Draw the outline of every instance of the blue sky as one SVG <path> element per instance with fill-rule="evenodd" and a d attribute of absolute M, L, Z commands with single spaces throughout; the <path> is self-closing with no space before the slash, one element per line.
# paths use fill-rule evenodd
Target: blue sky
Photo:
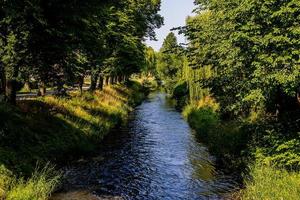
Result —
<path fill-rule="evenodd" d="M 193 5 L 194 0 L 162 0 L 162 5 L 160 14 L 164 17 L 164 26 L 156 31 L 156 33 L 158 41 L 149 41 L 149 40 L 145 43 L 149 46 L 152 46 L 155 50 L 159 50 L 162 44 L 164 39 L 168 34 L 172 28 L 185 25 L 185 20 L 187 16 L 192 15 L 192 12 L 194 8 L 194 3 Z M 185 42 L 184 35 L 179 35 L 181 36 L 177 36 L 178 40 L 179 43 L 184 42 Z"/>

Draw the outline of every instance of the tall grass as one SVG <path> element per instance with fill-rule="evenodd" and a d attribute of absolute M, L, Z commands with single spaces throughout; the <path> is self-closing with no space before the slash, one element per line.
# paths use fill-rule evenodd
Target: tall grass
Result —
<path fill-rule="evenodd" d="M 27 180 L 22 179 L 17 179 L 10 171 L 6 169 L 2 166 L 0 172 L 1 170 L 0 181 L 0 199 L 11 200 L 46 200 L 54 190 L 57 186 L 59 184 L 60 174 L 54 170 L 55 169 L 47 164 L 44 168 L 40 169 L 36 169 L 32 175 L 32 177 Z"/>
<path fill-rule="evenodd" d="M 278 169 L 274 167 L 265 165 L 259 165 L 257 164 L 251 168 L 250 173 L 252 179 L 248 179 L 245 184 L 246 189 L 241 192 L 241 199 L 244 200 L 296 200 L 300 198 L 300 173 L 293 172 L 289 172 L 283 169 Z"/>

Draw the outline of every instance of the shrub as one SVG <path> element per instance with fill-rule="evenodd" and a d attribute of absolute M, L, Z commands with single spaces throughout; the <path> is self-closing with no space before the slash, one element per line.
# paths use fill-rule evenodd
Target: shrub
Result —
<path fill-rule="evenodd" d="M 196 132 L 202 136 L 207 136 L 211 131 L 215 130 L 215 129 L 219 123 L 219 116 L 217 112 L 219 108 L 219 104 L 211 97 L 207 96 L 198 101 L 186 106 L 183 111 L 183 115 L 187 120 L 191 127 L 196 130 Z"/>
<path fill-rule="evenodd" d="M 197 102 L 196 104 L 198 108 L 208 107 L 212 109 L 212 110 L 216 112 L 219 111 L 220 106 L 219 103 L 217 103 L 215 99 L 210 96 L 206 96 L 204 97 Z"/>
<path fill-rule="evenodd" d="M 218 124 L 219 120 L 218 114 L 215 112 L 214 112 L 212 108 L 208 107 L 203 107 L 201 108 L 193 109 L 188 116 L 188 121 L 191 127 L 197 131 L 197 133 L 203 136 L 207 136 Z"/>
<path fill-rule="evenodd" d="M 179 82 L 175 87 L 173 90 L 172 95 L 173 98 L 178 99 L 183 98 L 181 97 L 187 96 L 189 92 L 188 90 L 188 86 L 187 82 Z"/>

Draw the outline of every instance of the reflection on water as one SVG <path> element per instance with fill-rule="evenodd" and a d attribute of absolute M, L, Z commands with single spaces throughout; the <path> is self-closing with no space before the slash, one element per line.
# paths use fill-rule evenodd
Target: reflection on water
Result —
<path fill-rule="evenodd" d="M 127 126 L 119 129 L 105 139 L 98 157 L 86 161 L 82 160 L 78 163 L 66 168 L 64 190 L 68 191 L 81 190 L 91 190 L 95 195 L 102 196 L 104 195 L 121 197 L 125 199 L 168 199 L 172 200 L 179 199 L 222 199 L 222 195 L 234 186 L 230 178 L 221 174 L 216 172 L 214 165 L 214 159 L 208 152 L 205 146 L 197 142 L 192 131 L 179 113 L 167 102 L 164 94 L 160 93 L 152 93 L 149 98 L 132 113 L 131 119 Z"/>

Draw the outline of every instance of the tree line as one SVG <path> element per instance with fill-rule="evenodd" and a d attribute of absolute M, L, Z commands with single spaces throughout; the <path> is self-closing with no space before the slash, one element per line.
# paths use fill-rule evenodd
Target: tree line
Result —
<path fill-rule="evenodd" d="M 155 39 L 154 29 L 159 28 L 163 23 L 163 19 L 158 13 L 160 6 L 160 0 L 106 0 L 102 1 L 96 0 L 79 1 L 75 0 L 17 0 L 7 1 L 3 0 L 0 5 L 0 94 L 4 95 L 6 100 L 12 103 L 16 103 L 16 93 L 23 85 L 28 86 L 35 84 L 39 89 L 39 94 L 44 95 L 47 87 L 54 87 L 59 91 L 66 85 L 78 85 L 81 91 L 85 75 L 90 75 L 91 79 L 90 90 L 101 89 L 104 83 L 108 84 L 126 79 L 132 74 L 140 71 L 147 64 L 146 49 L 144 42 L 145 38 Z"/>

